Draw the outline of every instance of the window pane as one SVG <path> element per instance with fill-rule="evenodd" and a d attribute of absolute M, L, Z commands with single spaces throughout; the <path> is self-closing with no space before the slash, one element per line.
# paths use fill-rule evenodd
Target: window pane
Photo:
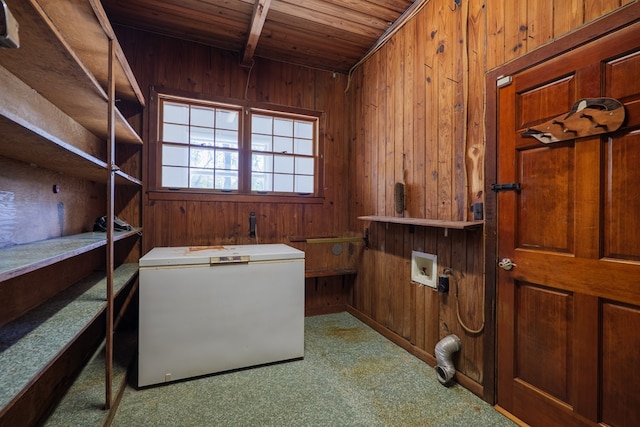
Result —
<path fill-rule="evenodd" d="M 270 135 L 252 134 L 252 150 L 263 151 L 272 151 L 272 136 Z"/>
<path fill-rule="evenodd" d="M 188 124 L 189 116 L 189 108 L 187 105 L 183 105 L 165 102 L 163 104 L 163 121 L 168 122 L 182 124 Z"/>
<path fill-rule="evenodd" d="M 204 146 L 212 146 L 214 142 L 214 130 L 210 128 L 191 127 L 191 139 L 190 143 L 193 145 Z"/>
<path fill-rule="evenodd" d="M 188 187 L 188 169 L 186 168 L 163 166 L 162 169 L 162 187 L 169 187 L 184 188 Z"/>
<path fill-rule="evenodd" d="M 274 128 L 273 133 L 274 135 L 289 136 L 293 136 L 293 120 L 278 118 L 274 118 Z"/>
<path fill-rule="evenodd" d="M 272 191 L 273 187 L 272 186 L 272 175 L 268 173 L 264 173 L 254 172 L 252 174 L 252 178 L 251 191 Z"/>
<path fill-rule="evenodd" d="M 202 188 L 213 189 L 213 169 L 190 169 L 190 188 Z"/>
<path fill-rule="evenodd" d="M 188 146 L 178 146 L 164 145 L 162 148 L 162 165 L 181 166 L 185 166 L 185 167 L 189 165 L 189 151 Z"/>
<path fill-rule="evenodd" d="M 294 127 L 294 136 L 298 138 L 313 139 L 313 123 L 309 122 L 304 122 L 296 121 Z"/>
<path fill-rule="evenodd" d="M 234 130 L 238 130 L 238 111 L 216 109 L 216 128 L 221 129 Z"/>
<path fill-rule="evenodd" d="M 313 141 L 306 139 L 300 139 L 296 138 L 294 141 L 294 153 L 298 154 L 307 155 L 313 155 Z"/>
<path fill-rule="evenodd" d="M 314 175 L 314 159 L 306 157 L 295 157 L 295 174 Z"/>
<path fill-rule="evenodd" d="M 294 161 L 293 157 L 289 156 L 274 156 L 274 166 L 273 171 L 279 173 L 285 173 L 292 174 L 294 171 Z"/>
<path fill-rule="evenodd" d="M 274 152 L 281 153 L 293 153 L 293 142 L 292 138 L 282 137 L 274 137 Z"/>
<path fill-rule="evenodd" d="M 214 127 L 214 108 L 198 107 L 191 107 L 191 125 L 193 126 Z"/>
<path fill-rule="evenodd" d="M 214 150 L 210 148 L 198 148 L 194 147 L 191 149 L 190 162 L 190 166 L 200 168 L 208 168 L 212 169 L 214 166 Z"/>
<path fill-rule="evenodd" d="M 163 123 L 163 131 L 162 140 L 166 142 L 182 143 L 187 144 L 188 142 L 189 130 L 189 126 L 178 125 Z"/>
<path fill-rule="evenodd" d="M 314 189 L 314 180 L 313 176 L 296 175 L 295 180 L 295 192 L 302 193 L 313 193 Z"/>
<path fill-rule="evenodd" d="M 293 192 L 293 175 L 278 174 L 274 174 L 274 178 L 273 191 L 284 192 Z"/>
<path fill-rule="evenodd" d="M 217 170 L 215 173 L 215 188 L 225 190 L 238 190 L 238 173 L 234 171 L 223 171 Z"/>
<path fill-rule="evenodd" d="M 217 147 L 234 148 L 238 148 L 238 131 L 222 130 L 215 130 L 215 144 Z"/>
<path fill-rule="evenodd" d="M 215 169 L 238 170 L 238 152 L 234 151 L 217 149 L 215 156 Z"/>
<path fill-rule="evenodd" d="M 252 172 L 273 172 L 273 156 L 264 154 L 252 154 Z"/>
<path fill-rule="evenodd" d="M 252 133 L 272 134 L 273 123 L 273 119 L 267 116 L 253 115 L 252 118 Z"/>

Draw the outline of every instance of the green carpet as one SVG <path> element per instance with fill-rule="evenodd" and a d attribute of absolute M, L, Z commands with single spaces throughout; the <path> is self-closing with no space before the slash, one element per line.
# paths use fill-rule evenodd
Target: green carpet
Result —
<path fill-rule="evenodd" d="M 444 387 L 437 380 L 434 369 L 391 342 L 349 314 L 341 313 L 305 318 L 305 359 L 226 373 L 139 390 L 128 385 L 111 425 L 118 426 L 366 426 L 510 426 L 515 425 L 489 405 L 459 385 Z"/>

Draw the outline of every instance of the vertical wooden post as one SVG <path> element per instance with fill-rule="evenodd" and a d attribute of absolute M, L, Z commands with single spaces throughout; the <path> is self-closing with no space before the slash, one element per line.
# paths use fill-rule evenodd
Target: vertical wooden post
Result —
<path fill-rule="evenodd" d="M 107 167 L 108 171 L 107 184 L 107 231 L 106 254 L 106 296 L 107 300 L 106 317 L 105 367 L 105 409 L 110 409 L 112 404 L 112 373 L 113 351 L 113 311 L 114 297 L 113 285 L 114 257 L 114 184 L 116 167 L 115 162 L 115 78 L 114 73 L 115 53 L 114 40 L 109 38 L 108 84 L 108 127 L 107 150 Z"/>

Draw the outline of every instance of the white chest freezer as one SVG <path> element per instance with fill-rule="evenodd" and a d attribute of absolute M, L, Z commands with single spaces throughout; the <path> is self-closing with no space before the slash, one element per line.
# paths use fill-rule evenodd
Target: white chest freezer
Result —
<path fill-rule="evenodd" d="M 140 259 L 139 316 L 138 387 L 279 361 L 302 358 L 304 354 L 304 252 L 283 244 L 259 245 L 155 248 Z"/>

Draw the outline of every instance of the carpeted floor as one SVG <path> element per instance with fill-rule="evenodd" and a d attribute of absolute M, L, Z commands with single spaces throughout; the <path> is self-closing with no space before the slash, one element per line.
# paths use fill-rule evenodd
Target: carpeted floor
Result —
<path fill-rule="evenodd" d="M 512 422 L 461 386 L 444 387 L 437 380 L 434 369 L 411 355 L 347 313 L 326 315 L 305 318 L 305 359 L 210 376 L 139 390 L 129 385 L 126 389 L 111 425 L 120 426 L 341 426 L 515 426 Z"/>

